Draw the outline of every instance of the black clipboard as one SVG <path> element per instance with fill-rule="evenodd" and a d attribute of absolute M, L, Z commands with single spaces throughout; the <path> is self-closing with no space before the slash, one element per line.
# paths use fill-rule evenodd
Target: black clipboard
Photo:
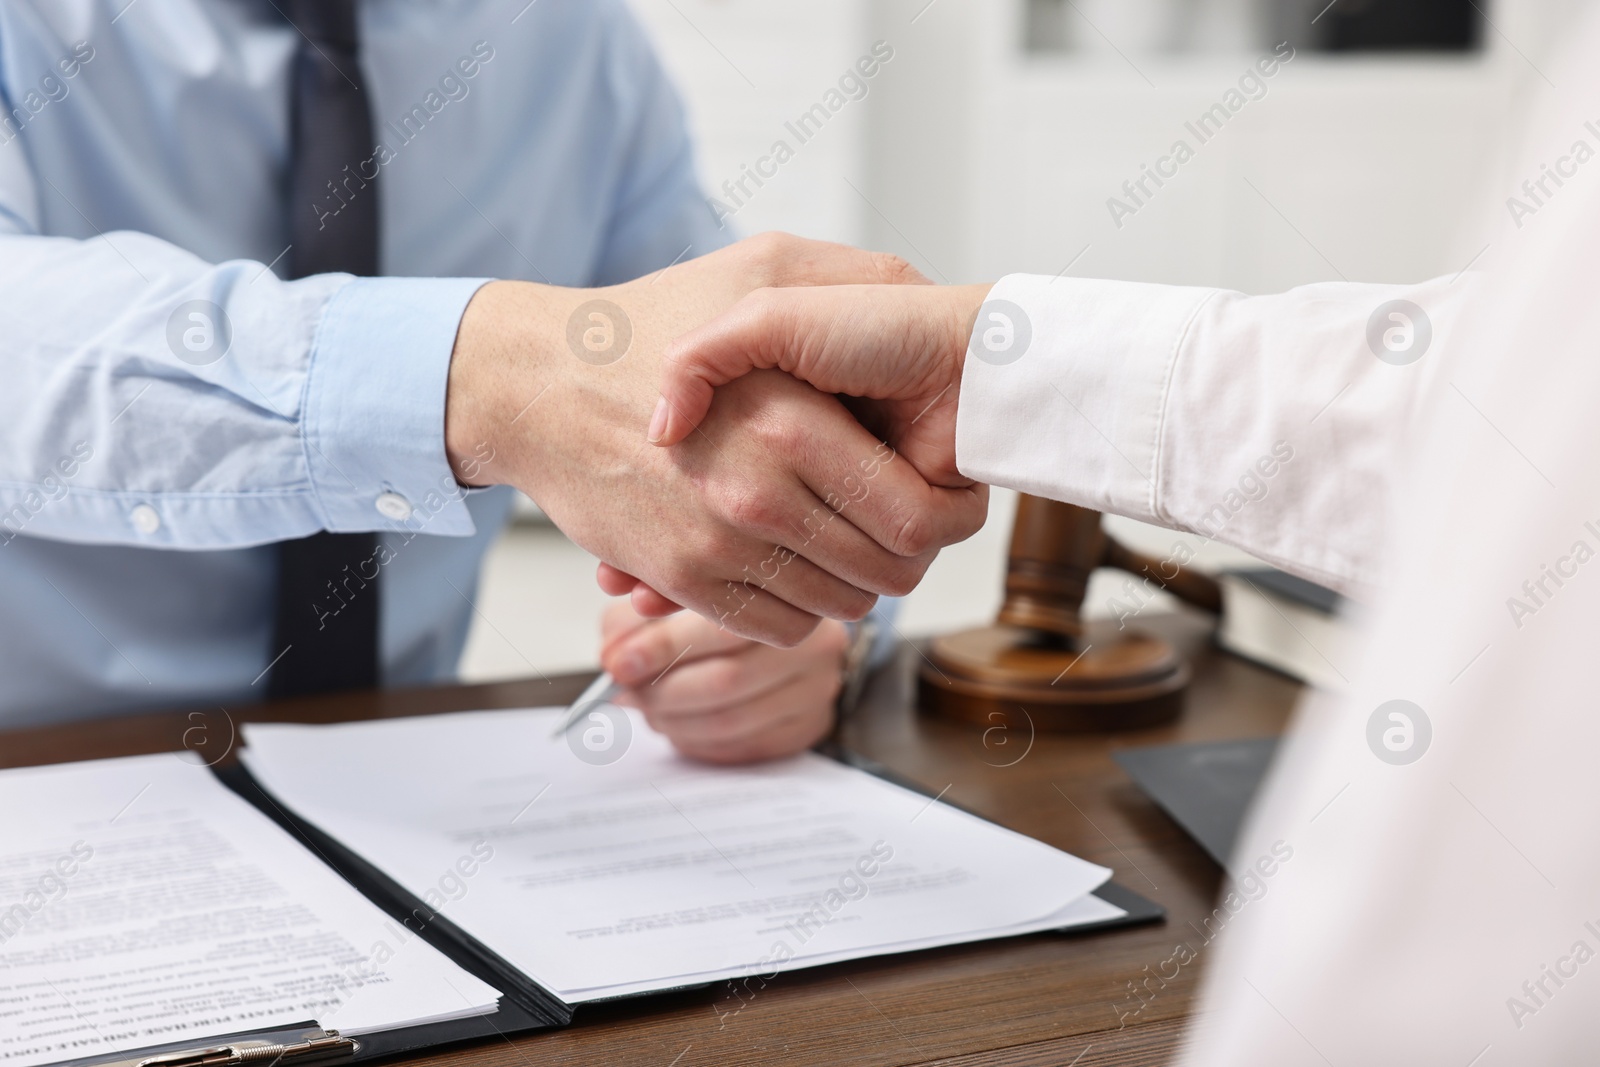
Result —
<path fill-rule="evenodd" d="M 317 1022 L 249 1031 L 212 1039 L 178 1041 L 131 1051 L 60 1061 L 50 1067 L 238 1067 L 255 1063 L 263 1067 L 325 1067 L 368 1062 L 449 1045 L 569 1026 L 579 1008 L 565 1003 L 344 844 L 279 804 L 241 764 L 210 770 L 223 784 L 266 815 L 390 917 L 470 973 L 503 991 L 496 1011 L 483 1015 L 423 1024 L 353 1037 L 322 1029 Z M 1125 911 L 1123 917 L 1061 929 L 1060 933 L 1073 935 L 1162 920 L 1166 909 L 1110 881 L 1091 894 Z M 935 794 L 872 760 L 831 743 L 817 748 L 818 753 L 925 797 Z M 606 999 L 609 1003 L 703 988 L 717 983 L 698 983 Z M 980 819 L 984 817 L 970 809 L 941 800 Z"/>

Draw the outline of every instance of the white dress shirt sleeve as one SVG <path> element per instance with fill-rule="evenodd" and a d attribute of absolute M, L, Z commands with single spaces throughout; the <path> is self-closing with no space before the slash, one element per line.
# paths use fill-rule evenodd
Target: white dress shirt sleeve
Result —
<path fill-rule="evenodd" d="M 1471 276 L 1407 286 L 1328 283 L 1257 298 L 1217 289 L 1016 275 L 995 285 L 975 327 L 963 377 L 957 440 L 959 469 L 975 479 L 1221 540 L 1322 584 L 1363 599 L 1376 583 L 1379 553 L 1389 522 L 1386 489 L 1402 456 L 1416 404 L 1434 385 L 1438 362 L 1424 356 L 1444 343 L 1470 292 Z"/>

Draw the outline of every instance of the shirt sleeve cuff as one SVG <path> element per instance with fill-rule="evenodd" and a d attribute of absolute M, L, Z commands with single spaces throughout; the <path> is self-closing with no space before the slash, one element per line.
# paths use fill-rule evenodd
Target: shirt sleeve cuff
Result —
<path fill-rule="evenodd" d="M 961 473 L 978 481 L 1157 523 L 1161 425 L 1172 371 L 1185 336 L 1199 309 L 1218 290 L 1108 281 L 1013 274 L 993 287 L 975 325 L 963 371 L 957 429 L 957 461 Z"/>
<path fill-rule="evenodd" d="M 302 433 L 313 490 L 327 530 L 335 532 L 402 531 L 450 536 L 470 536 L 475 528 L 447 458 L 444 433 L 448 373 L 459 323 L 470 299 L 488 279 L 357 278 L 340 289 L 328 303 L 314 337 L 303 405 Z"/>

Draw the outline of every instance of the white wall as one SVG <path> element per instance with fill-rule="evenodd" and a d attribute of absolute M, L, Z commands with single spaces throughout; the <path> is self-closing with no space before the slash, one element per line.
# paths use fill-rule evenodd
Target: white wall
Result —
<path fill-rule="evenodd" d="M 1403 279 L 1454 270 L 1479 247 L 1459 226 L 1468 206 L 1500 190 L 1504 164 L 1496 152 L 1512 108 L 1538 79 L 1530 63 L 1569 22 L 1575 0 L 1528 0 L 1484 5 L 1493 22 L 1483 54 L 1456 58 L 1351 58 L 1299 52 L 1217 136 L 1202 146 L 1183 127 L 1232 86 L 1262 51 L 1239 46 L 1239 31 L 1209 35 L 1234 44 L 1177 56 L 1124 47 L 1127 59 L 1080 25 L 1077 36 L 1092 46 L 1061 54 L 1028 53 L 1021 47 L 1023 0 L 631 0 L 688 102 L 706 186 L 713 194 L 783 139 L 796 148 L 796 158 L 754 194 L 733 221 L 744 234 L 774 228 L 895 249 L 938 278 L 977 281 L 1020 270 L 1055 273 L 1087 246 L 1071 273 L 1267 290 L 1325 278 Z M 881 39 L 895 50 L 863 101 L 845 106 L 819 137 L 799 146 L 784 124 L 823 97 L 845 69 Z M 1197 147 L 1197 157 L 1119 229 L 1105 202 L 1181 136 Z M 1074 0 L 1112 34 L 1140 20 L 1108 14 L 1124 8 L 1161 6 L 1174 0 Z M 1244 0 L 1206 0 L 1221 26 L 1237 20 Z"/>
<path fill-rule="evenodd" d="M 875 0 L 874 33 L 900 40 L 904 64 L 874 103 L 869 151 L 874 196 L 895 221 L 893 229 L 869 218 L 867 237 L 955 280 L 987 280 L 1015 270 L 1055 274 L 1080 254 L 1070 273 L 1266 291 L 1322 279 L 1402 280 L 1455 271 L 1481 247 L 1460 231 L 1466 208 L 1490 192 L 1504 165 L 1496 151 L 1508 112 L 1534 73 L 1518 51 L 1537 55 L 1547 34 L 1564 24 L 1565 2 L 1489 6 L 1500 33 L 1488 31 L 1483 55 L 1453 58 L 1356 58 L 1298 53 L 1267 84 L 1267 95 L 1242 109 L 1215 138 L 1203 145 L 1183 127 L 1236 83 L 1260 52 L 1250 50 L 1171 55 L 1096 50 L 1042 55 L 1023 52 L 1019 2 L 945 0 Z M 1114 225 L 1105 202 L 1182 136 L 1198 154 L 1134 216 Z"/>

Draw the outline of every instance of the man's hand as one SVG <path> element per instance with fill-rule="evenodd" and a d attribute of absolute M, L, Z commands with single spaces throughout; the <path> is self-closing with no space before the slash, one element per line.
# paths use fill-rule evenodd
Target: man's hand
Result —
<path fill-rule="evenodd" d="M 661 354 L 670 340 L 719 315 L 755 288 L 793 285 L 917 281 L 920 277 L 900 260 L 834 245 L 767 235 L 624 285 L 584 291 L 514 282 L 492 282 L 477 293 L 462 319 L 448 379 L 446 447 L 457 475 L 474 484 L 507 483 L 521 487 L 578 544 L 655 592 L 639 597 L 658 610 L 685 605 L 740 635 L 789 646 L 804 640 L 820 618 L 859 619 L 881 594 L 902 594 L 915 586 L 939 547 L 970 536 L 982 523 L 987 499 L 981 491 L 931 487 L 834 399 L 781 374 L 753 375 L 723 391 L 697 433 L 674 449 L 653 449 L 644 441 L 660 386 Z"/>
<path fill-rule="evenodd" d="M 664 413 L 651 439 L 660 445 L 673 445 L 693 432 L 713 402 L 715 390 L 758 368 L 779 369 L 822 390 L 861 399 L 851 408 L 934 485 L 956 488 L 973 485 L 955 467 L 955 432 L 960 383 L 969 340 L 989 286 L 952 287 L 848 285 L 807 289 L 764 289 L 751 294 L 727 313 L 669 345 L 659 408 Z"/>
<path fill-rule="evenodd" d="M 641 708 L 650 724 L 686 756 L 714 763 L 740 763 L 791 756 L 812 746 L 831 731 L 849 638 L 844 624 L 827 620 L 794 649 L 776 649 L 735 636 L 696 615 L 682 614 L 660 621 L 645 620 L 624 601 L 611 605 L 603 619 L 602 666 L 628 688 L 616 702 Z"/>

